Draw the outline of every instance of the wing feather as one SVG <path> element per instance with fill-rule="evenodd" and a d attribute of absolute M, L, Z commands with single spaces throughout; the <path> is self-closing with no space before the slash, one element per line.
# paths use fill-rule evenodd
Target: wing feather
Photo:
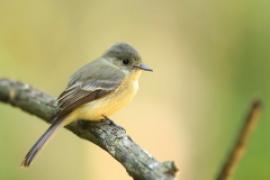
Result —
<path fill-rule="evenodd" d="M 87 68 L 84 67 L 74 74 L 69 83 L 67 87 L 60 95 L 57 100 L 59 109 L 57 115 L 59 117 L 65 116 L 71 112 L 78 107 L 84 104 L 89 102 L 103 97 L 109 94 L 115 90 L 121 83 L 124 78 L 124 74 L 120 70 L 101 61 L 100 63 L 94 62 L 96 63 L 91 63 L 87 65 L 86 64 Z M 102 69 L 102 71 L 97 71 L 97 69 Z M 92 65 L 95 64 L 95 66 Z"/>

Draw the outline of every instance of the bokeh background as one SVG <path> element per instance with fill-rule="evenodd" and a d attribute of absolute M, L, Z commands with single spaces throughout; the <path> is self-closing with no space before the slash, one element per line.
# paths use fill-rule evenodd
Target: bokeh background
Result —
<path fill-rule="evenodd" d="M 241 124 L 250 102 L 255 97 L 261 97 L 264 103 L 264 112 L 250 143 L 248 150 L 233 179 L 240 180 L 269 179 L 270 145 L 269 117 L 270 87 L 269 73 L 270 65 L 270 20 L 269 1 L 233 0 L 222 1 L 206 0 L 153 0 L 147 1 L 119 0 L 115 1 L 81 0 L 49 0 L 45 1 L 39 0 L 0 0 L 0 77 L 8 77 L 26 82 L 55 96 L 63 90 L 70 74 L 82 65 L 99 56 L 113 43 L 123 41 L 133 44 L 140 52 L 145 62 L 153 67 L 155 73 L 144 73 L 141 79 L 141 90 L 132 104 L 112 117 L 117 123 L 126 128 L 127 132 L 143 147 L 161 161 L 175 160 L 180 170 L 176 179 L 195 180 L 210 180 L 214 178 Z M 0 179 L 10 180 L 51 179 L 79 180 L 95 179 L 109 180 L 113 179 L 124 180 L 131 179 L 122 166 L 97 146 L 78 138 L 66 130 L 61 130 L 49 144 L 29 169 L 23 169 L 19 165 L 28 149 L 48 126 L 37 118 L 0 103 Z"/>

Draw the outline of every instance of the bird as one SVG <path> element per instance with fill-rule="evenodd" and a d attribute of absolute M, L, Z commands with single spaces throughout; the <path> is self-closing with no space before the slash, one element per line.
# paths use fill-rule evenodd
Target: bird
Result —
<path fill-rule="evenodd" d="M 136 94 L 139 88 L 139 83 L 138 81 L 141 75 L 142 71 L 153 71 L 149 66 L 143 63 L 140 55 L 136 49 L 131 45 L 122 41 L 121 43 L 117 43 L 111 46 L 103 55 L 78 69 L 74 74 L 72 74 L 66 87 L 62 93 L 57 97 L 57 111 L 51 121 L 51 125 L 49 127 L 41 136 L 31 148 L 26 155 L 21 165 L 24 167 L 29 167 L 37 154 L 52 135 L 61 127 L 80 119 L 97 122 L 106 119 L 113 114 L 130 103 Z"/>

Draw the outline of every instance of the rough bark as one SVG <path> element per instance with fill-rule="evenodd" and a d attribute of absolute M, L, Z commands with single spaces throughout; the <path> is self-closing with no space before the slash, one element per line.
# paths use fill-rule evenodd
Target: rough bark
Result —
<path fill-rule="evenodd" d="M 159 162 L 152 156 L 133 141 L 126 133 L 124 129 L 118 126 L 111 121 L 107 121 L 96 123 L 92 123 L 88 121 L 79 120 L 65 127 L 66 128 L 81 138 L 90 141 L 94 143 L 109 153 L 114 158 L 122 164 L 126 169 L 129 175 L 133 177 L 133 179 L 148 180 L 169 180 L 174 179 L 177 169 L 174 162 Z M 54 98 L 47 94 L 31 87 L 30 85 L 17 81 L 6 79 L 0 79 L 0 101 L 10 104 L 21 109 L 26 112 L 37 116 L 49 123 L 56 110 L 56 102 Z"/>

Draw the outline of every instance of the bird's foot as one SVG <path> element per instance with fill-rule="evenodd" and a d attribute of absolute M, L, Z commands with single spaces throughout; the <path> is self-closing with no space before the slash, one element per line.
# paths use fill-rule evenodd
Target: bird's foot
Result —
<path fill-rule="evenodd" d="M 89 121 L 83 120 L 78 120 L 76 123 L 84 129 L 87 129 L 91 123 Z"/>
<path fill-rule="evenodd" d="M 108 117 L 104 115 L 103 114 L 104 119 L 102 119 L 102 122 L 109 123 L 107 124 L 112 125 L 124 131 L 125 132 L 127 131 L 122 127 L 114 123 L 113 120 L 112 120 Z"/>

